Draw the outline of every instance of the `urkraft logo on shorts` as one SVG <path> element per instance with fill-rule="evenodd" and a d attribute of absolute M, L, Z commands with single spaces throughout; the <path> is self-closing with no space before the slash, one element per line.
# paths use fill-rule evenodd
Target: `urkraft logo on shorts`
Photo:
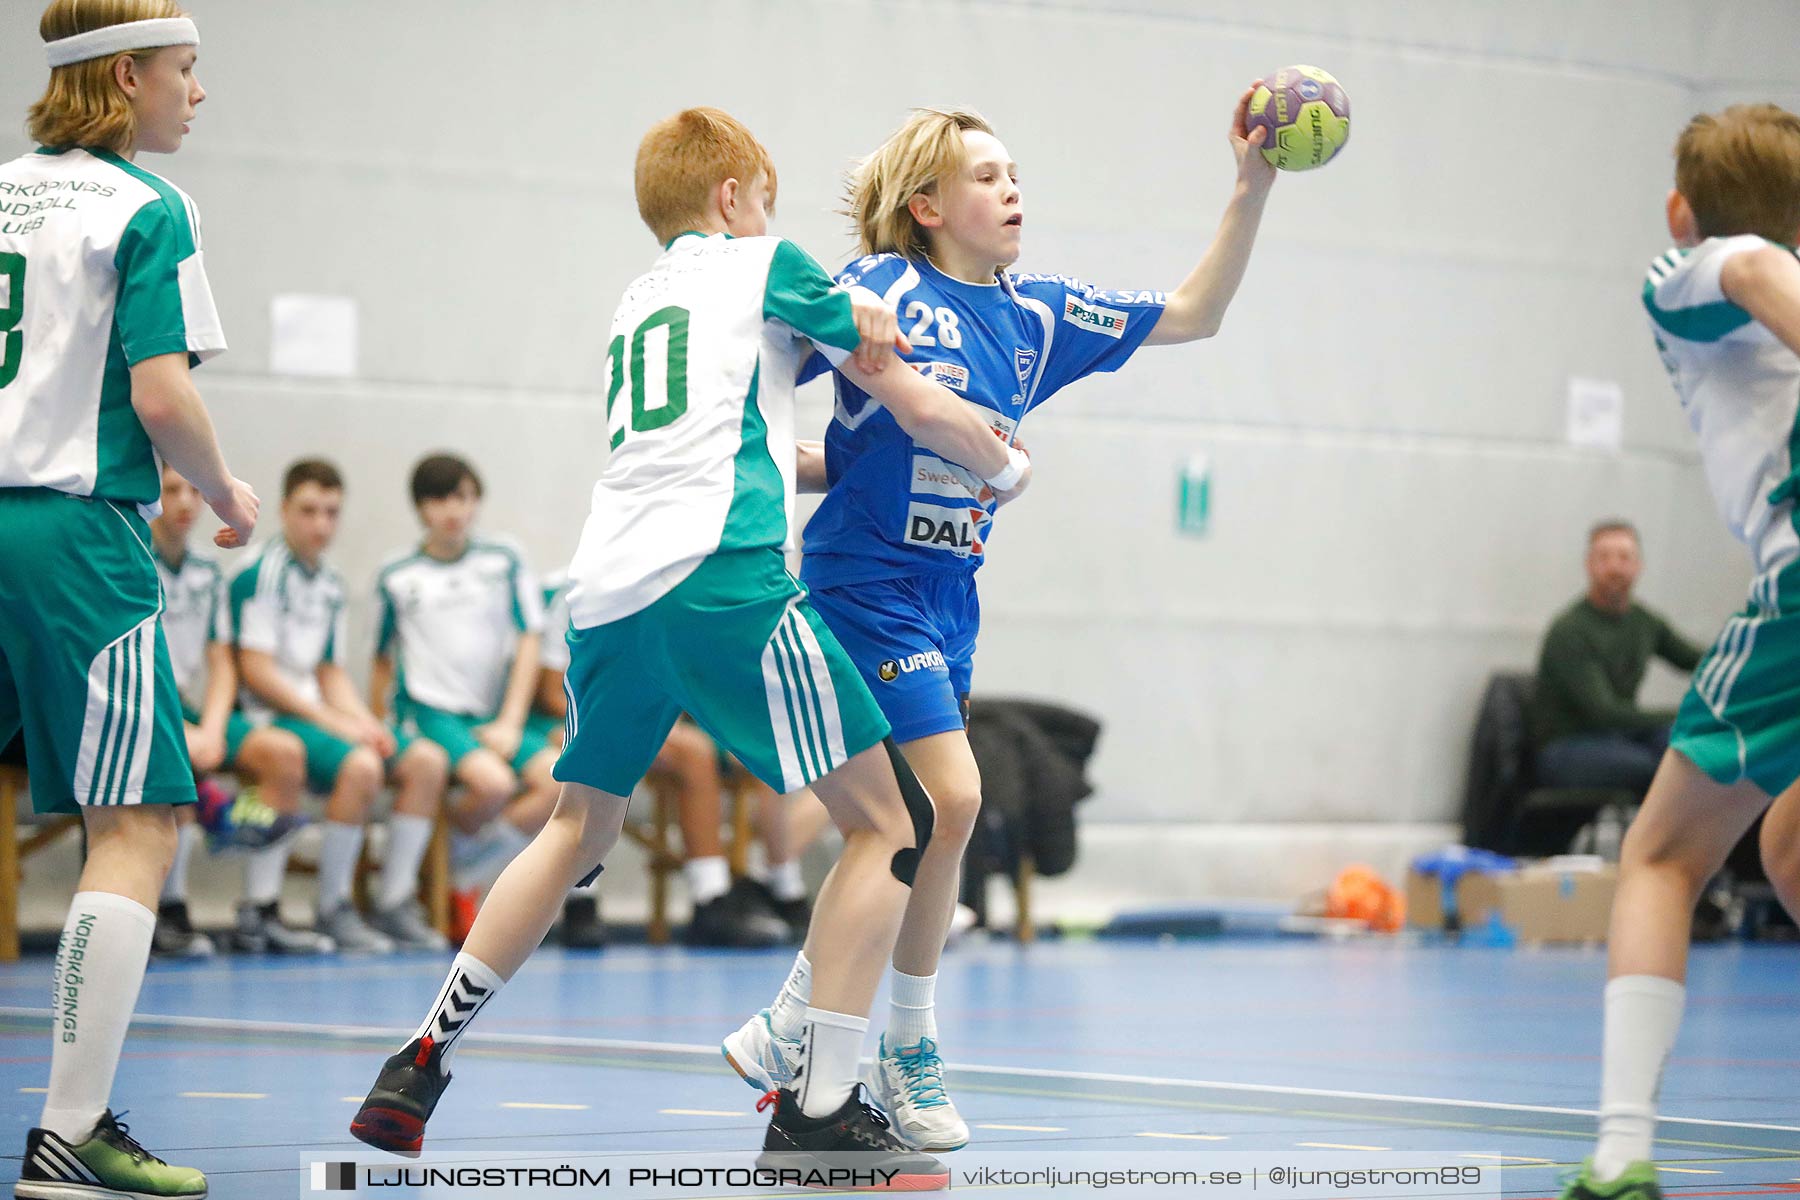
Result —
<path fill-rule="evenodd" d="M 902 659 L 891 659 L 883 661 L 878 668 L 877 674 L 881 681 L 891 683 L 898 679 L 901 674 L 910 674 L 920 670 L 948 671 L 947 663 L 941 651 L 931 650 L 914 653 Z"/>

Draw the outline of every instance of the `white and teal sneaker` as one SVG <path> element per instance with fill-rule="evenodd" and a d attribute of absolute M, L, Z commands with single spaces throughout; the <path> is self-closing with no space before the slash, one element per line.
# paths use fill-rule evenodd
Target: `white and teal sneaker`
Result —
<path fill-rule="evenodd" d="M 773 1032 L 770 1009 L 764 1008 L 721 1042 L 721 1049 L 725 1060 L 747 1083 L 762 1094 L 791 1084 L 801 1051 L 800 1040 L 781 1038 Z"/>
<path fill-rule="evenodd" d="M 969 1140 L 969 1129 L 946 1093 L 943 1081 L 943 1065 L 935 1039 L 921 1038 L 919 1042 L 890 1050 L 884 1033 L 868 1083 L 873 1094 L 892 1119 L 897 1132 L 913 1147 L 933 1154 L 961 1149 Z"/>

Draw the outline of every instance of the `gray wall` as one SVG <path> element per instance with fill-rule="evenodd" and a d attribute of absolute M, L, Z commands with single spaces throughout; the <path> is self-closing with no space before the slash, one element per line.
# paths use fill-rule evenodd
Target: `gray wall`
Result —
<path fill-rule="evenodd" d="M 1337 73 L 1354 100 L 1355 136 L 1340 163 L 1278 181 L 1248 280 L 1216 342 L 1144 352 L 1125 372 L 1078 384 L 1026 425 L 1039 473 L 1029 499 L 1004 513 L 983 582 L 982 691 L 1047 695 L 1096 712 L 1108 724 L 1089 821 L 1170 829 L 1267 825 L 1270 857 L 1307 824 L 1441 822 L 1453 817 L 1474 699 L 1490 670 L 1529 665 L 1542 624 L 1578 590 L 1582 531 L 1593 518 L 1619 512 L 1642 525 L 1648 561 L 1643 594 L 1702 639 L 1741 601 L 1745 560 L 1719 527 L 1635 301 L 1644 264 L 1667 243 L 1660 217 L 1674 135 L 1690 113 L 1733 99 L 1795 99 L 1784 63 L 1800 36 L 1800 8 L 1780 1 L 1433 3 L 1287 1 L 1259 23 L 1251 5 L 1162 1 L 655 3 L 196 0 L 209 98 L 180 157 L 150 161 L 194 194 L 205 216 L 208 262 L 234 351 L 199 375 L 234 461 L 269 497 L 288 458 L 321 450 L 342 461 L 352 487 L 338 561 L 358 581 L 412 532 L 403 475 L 415 455 L 443 445 L 472 454 L 490 476 L 489 526 L 517 533 L 544 567 L 570 552 L 602 455 L 601 335 L 618 291 L 656 250 L 634 214 L 629 170 L 647 123 L 689 103 L 719 103 L 746 119 L 774 151 L 782 178 L 777 227 L 832 263 L 850 250 L 835 204 L 841 170 L 918 103 L 969 103 L 988 113 L 1022 167 L 1029 236 L 1023 267 L 1078 273 L 1104 285 L 1174 286 L 1206 247 L 1232 179 L 1224 120 L 1242 81 L 1289 61 L 1313 61 Z M 276 292 L 344 293 L 362 305 L 361 379 L 331 384 L 268 377 L 268 299 Z M 1568 376 L 1616 379 L 1626 391 L 1624 451 L 1571 450 L 1562 439 Z M 1195 450 L 1214 461 L 1214 528 L 1201 540 L 1174 533 L 1176 466 Z M 44 75 L 34 38 L 0 38 L 0 111 L 22 112 Z M 803 396 L 802 428 L 822 429 L 828 401 L 814 388 Z"/>

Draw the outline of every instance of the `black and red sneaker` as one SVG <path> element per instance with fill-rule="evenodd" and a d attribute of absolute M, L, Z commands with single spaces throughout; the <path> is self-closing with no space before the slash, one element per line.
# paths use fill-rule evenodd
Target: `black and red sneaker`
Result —
<path fill-rule="evenodd" d="M 805 1116 L 795 1092 L 785 1087 L 765 1094 L 756 1107 L 760 1113 L 772 1104 L 775 1110 L 766 1133 L 763 1153 L 757 1158 L 757 1169 L 782 1172 L 781 1185 L 856 1191 L 923 1191 L 947 1189 L 950 1181 L 949 1169 L 938 1159 L 910 1148 L 894 1133 L 886 1116 L 873 1104 L 860 1083 L 843 1105 L 832 1114 L 817 1118 Z"/>
<path fill-rule="evenodd" d="M 379 1149 L 402 1154 L 416 1154 L 421 1150 L 425 1126 L 451 1078 L 442 1068 L 442 1048 L 428 1035 L 408 1043 L 402 1050 L 387 1059 L 376 1082 L 350 1125 L 350 1132 L 360 1140 Z"/>

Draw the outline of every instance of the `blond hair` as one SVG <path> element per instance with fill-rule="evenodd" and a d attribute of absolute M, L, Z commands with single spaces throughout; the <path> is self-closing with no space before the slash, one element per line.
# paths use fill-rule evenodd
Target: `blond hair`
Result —
<path fill-rule="evenodd" d="M 129 100 L 115 80 L 115 65 L 123 57 L 145 58 L 157 50 L 146 48 L 52 68 L 46 92 L 28 111 L 28 132 L 35 141 L 46 146 L 91 146 L 123 153 L 131 148 L 137 135 L 137 120 Z M 52 0 L 40 19 L 39 34 L 45 43 L 127 22 L 188 16 L 174 0 Z"/>
<path fill-rule="evenodd" d="M 964 167 L 966 159 L 962 134 L 968 131 L 994 132 L 982 115 L 967 109 L 915 108 L 904 123 L 874 153 L 860 163 L 849 178 L 846 214 L 851 218 L 863 254 L 894 253 L 913 260 L 924 256 L 928 248 L 924 231 L 910 212 L 909 203 L 914 194 L 932 194 L 940 181 Z"/>
<path fill-rule="evenodd" d="M 654 125 L 641 140 L 636 159 L 634 177 L 639 214 L 658 240 L 665 243 L 704 220 L 713 190 L 728 179 L 735 179 L 748 186 L 759 174 L 767 176 L 768 201 L 772 209 L 776 191 L 776 172 L 770 153 L 741 122 L 713 106 L 686 109 Z"/>
<path fill-rule="evenodd" d="M 1800 234 L 1800 118 L 1776 105 L 1766 104 L 1734 105 L 1717 114 L 1703 114 L 1692 118 L 1676 143 L 1676 188 L 1692 209 L 1701 238 L 1754 233 L 1775 242 L 1791 245 Z"/>

